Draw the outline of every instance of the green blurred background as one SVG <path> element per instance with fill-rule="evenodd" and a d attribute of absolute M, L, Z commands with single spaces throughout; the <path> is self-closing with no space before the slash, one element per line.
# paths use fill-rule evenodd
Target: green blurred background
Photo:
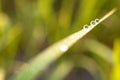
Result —
<path fill-rule="evenodd" d="M 118 9 L 116 13 L 107 19 L 99 25 L 93 30 L 80 40 L 73 46 L 63 55 L 58 59 L 54 62 L 51 63 L 46 70 L 44 70 L 42 74 L 37 76 L 36 80 L 116 80 L 120 80 L 120 77 L 119 79 L 115 79 L 115 77 L 112 78 L 111 76 L 120 74 L 120 60 L 116 60 L 117 57 L 114 57 L 114 52 L 118 52 L 117 56 L 120 56 L 119 53 L 120 46 L 119 44 L 120 40 L 115 40 L 120 38 L 120 10 L 119 12 L 120 4 L 120 0 L 0 0 L 0 80 L 8 80 L 22 68 L 20 67 L 28 64 L 26 63 L 40 52 L 47 48 L 49 46 L 67 36 L 81 29 L 82 29 L 83 25 L 91 23 L 90 22 L 90 21 L 103 16 L 113 8 L 117 8 Z M 119 64 L 114 64 L 118 62 Z M 116 62 L 114 62 L 114 58 L 115 60 Z M 114 66 L 118 66 L 117 68 Z M 112 70 L 116 70 L 115 72 Z"/>

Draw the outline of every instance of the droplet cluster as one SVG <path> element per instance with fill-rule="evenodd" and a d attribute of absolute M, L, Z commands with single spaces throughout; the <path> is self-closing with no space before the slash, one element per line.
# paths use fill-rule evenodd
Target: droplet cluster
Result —
<path fill-rule="evenodd" d="M 99 21 L 99 19 L 95 19 L 95 20 L 90 22 L 90 25 L 85 24 L 83 27 L 83 29 L 87 29 L 91 26 L 97 24 Z"/>

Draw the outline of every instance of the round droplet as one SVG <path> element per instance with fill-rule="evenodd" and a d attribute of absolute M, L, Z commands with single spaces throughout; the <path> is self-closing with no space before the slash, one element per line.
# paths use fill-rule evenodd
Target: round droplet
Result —
<path fill-rule="evenodd" d="M 95 22 L 99 22 L 99 19 L 95 19 Z"/>
<path fill-rule="evenodd" d="M 91 23 L 91 25 L 95 25 L 95 21 L 91 21 L 90 25 Z"/>
<path fill-rule="evenodd" d="M 83 25 L 85 26 L 82 28 L 86 29 L 90 26 L 86 25 Z"/>

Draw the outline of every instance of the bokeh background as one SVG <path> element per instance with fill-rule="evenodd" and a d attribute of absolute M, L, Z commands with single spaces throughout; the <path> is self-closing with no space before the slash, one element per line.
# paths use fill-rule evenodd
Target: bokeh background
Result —
<path fill-rule="evenodd" d="M 20 67 L 26 65 L 29 60 L 32 60 L 32 58 L 51 45 L 65 37 L 73 33 L 82 29 L 83 25 L 91 23 L 90 22 L 90 21 L 103 16 L 113 8 L 117 8 L 117 9 L 116 13 L 111 16 L 103 22 L 101 23 L 94 29 L 81 39 L 64 54 L 58 59 L 50 64 L 42 73 L 43 74 L 37 75 L 36 80 L 120 80 L 120 77 L 119 79 L 114 75 L 119 75 L 120 73 L 120 50 L 119 52 L 120 46 L 120 39 L 119 41 L 120 35 L 120 0 L 0 0 L 0 80 L 8 80 L 22 68 Z"/>

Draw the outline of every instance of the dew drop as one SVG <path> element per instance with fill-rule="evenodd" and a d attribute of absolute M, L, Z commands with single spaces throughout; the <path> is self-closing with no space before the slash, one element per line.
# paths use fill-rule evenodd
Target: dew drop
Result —
<path fill-rule="evenodd" d="M 95 19 L 95 22 L 99 22 L 99 19 Z"/>
<path fill-rule="evenodd" d="M 95 21 L 91 21 L 90 23 L 91 25 L 95 25 Z"/>
<path fill-rule="evenodd" d="M 90 27 L 88 25 L 84 25 L 83 29 L 86 29 Z"/>
<path fill-rule="evenodd" d="M 60 48 L 60 50 L 64 52 L 68 50 L 68 46 L 66 45 L 61 45 Z"/>

